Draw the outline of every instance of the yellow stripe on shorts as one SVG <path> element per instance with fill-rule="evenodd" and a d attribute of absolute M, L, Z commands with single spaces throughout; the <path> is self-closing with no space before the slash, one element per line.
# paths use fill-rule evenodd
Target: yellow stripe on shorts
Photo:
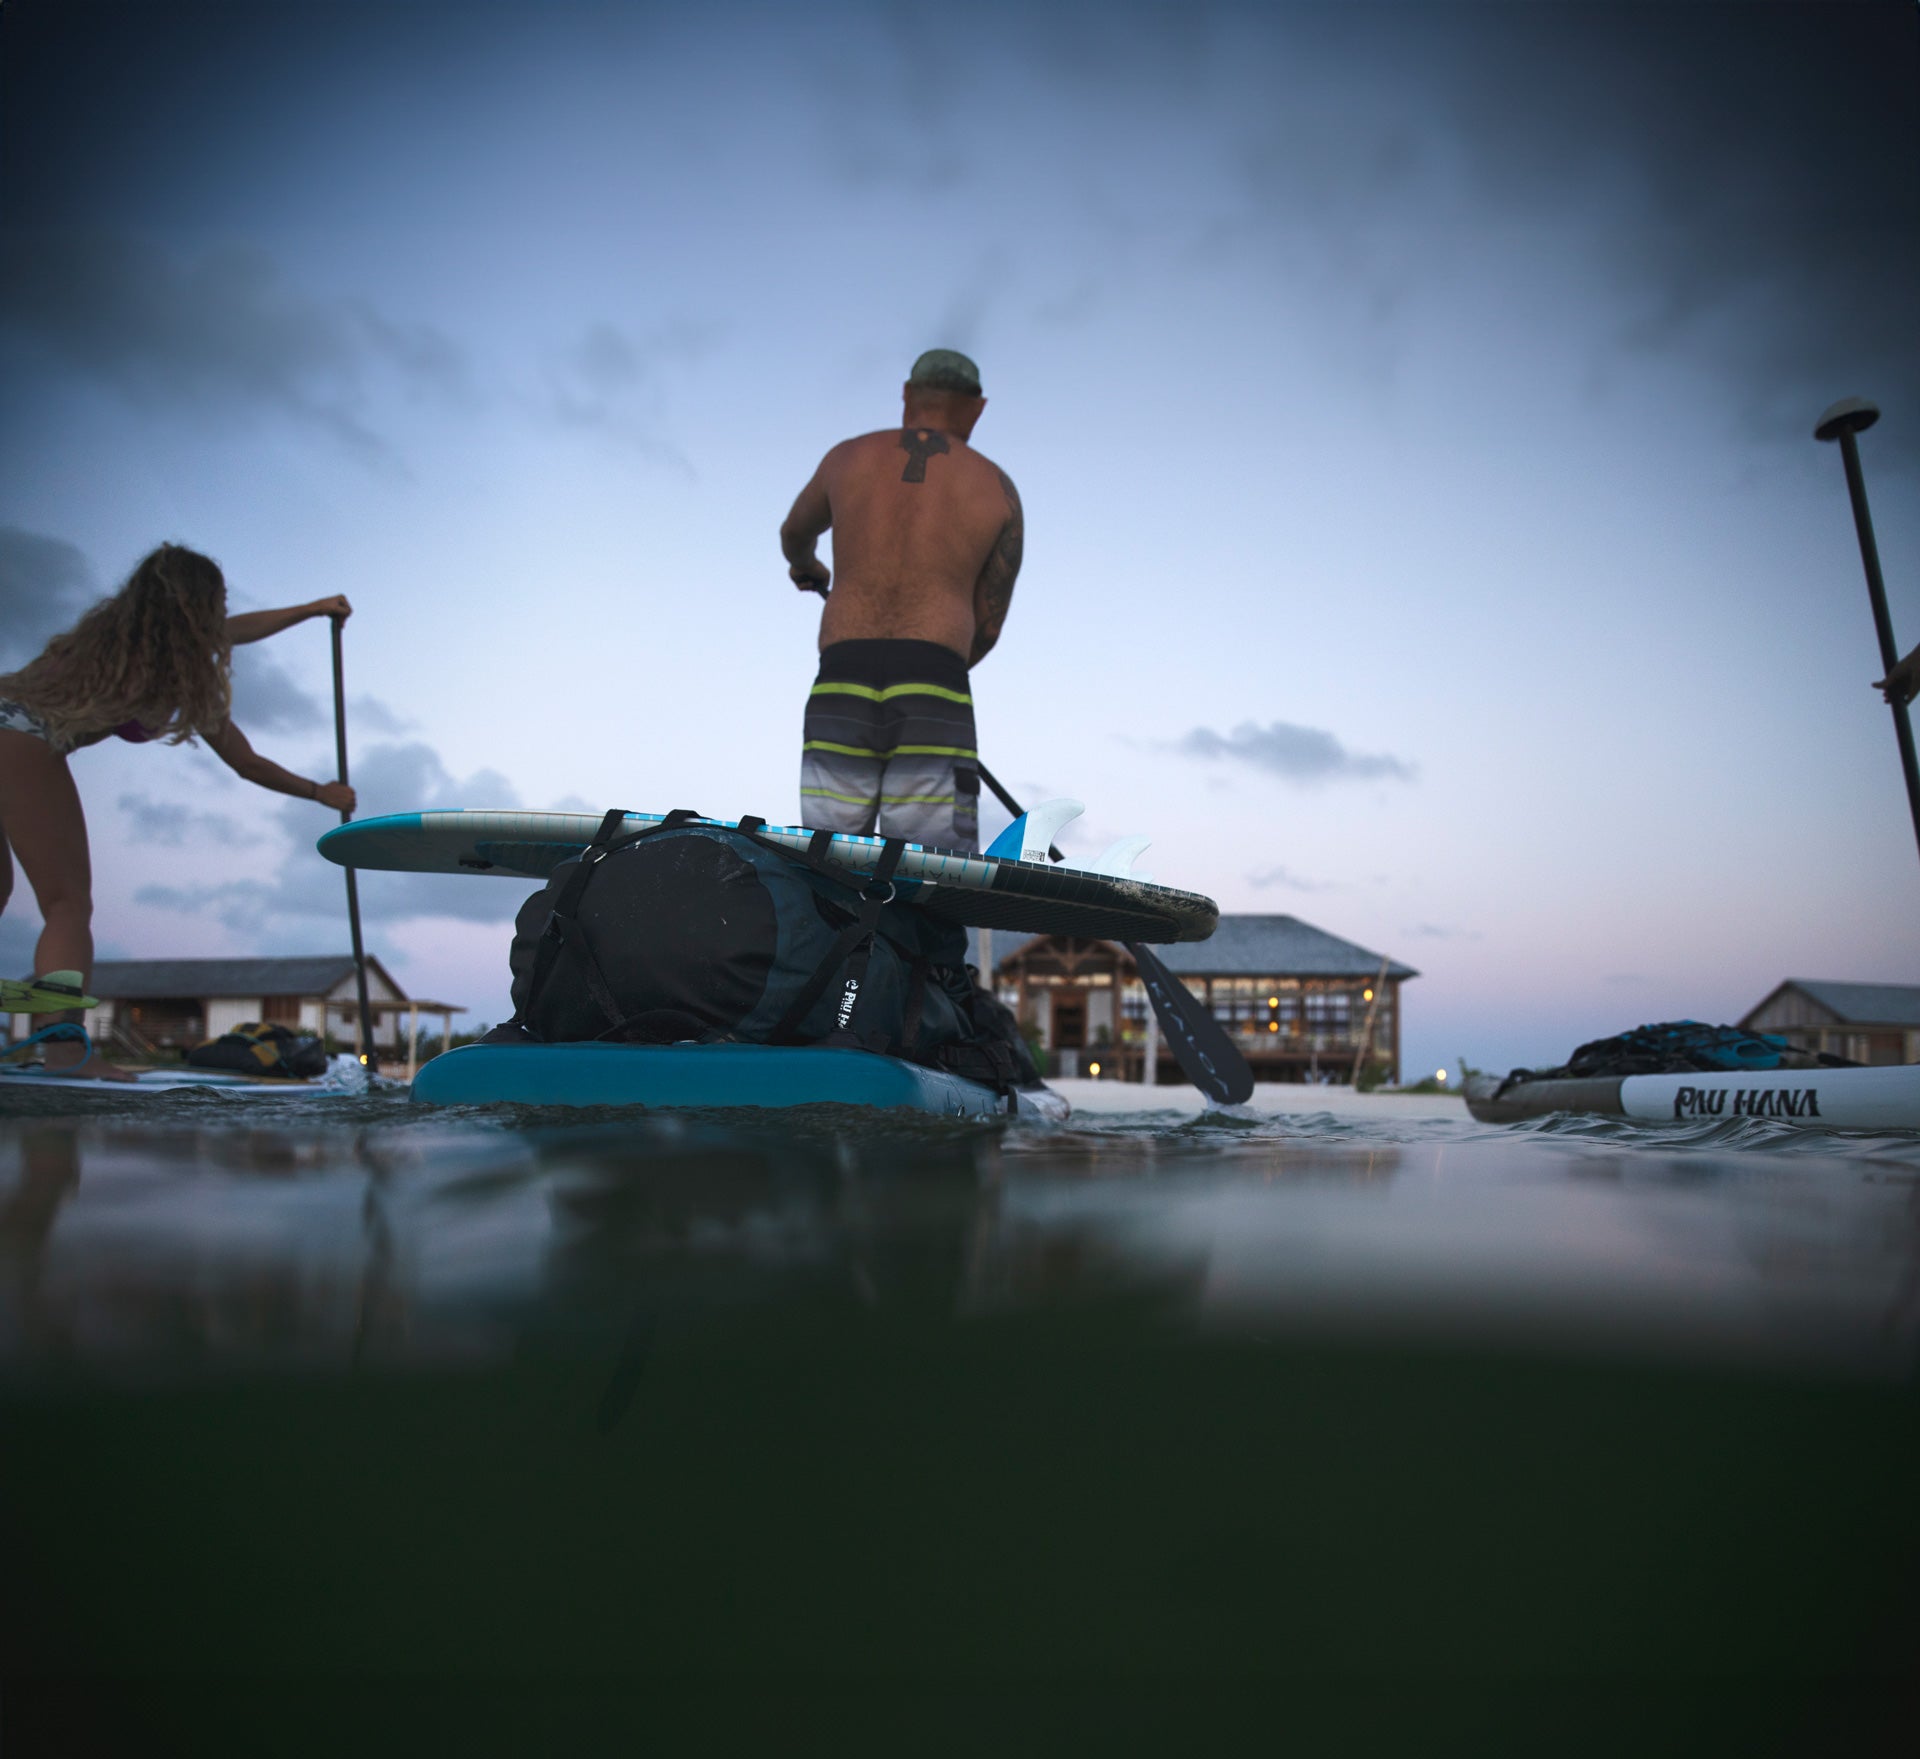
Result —
<path fill-rule="evenodd" d="M 932 684 L 908 683 L 879 688 L 849 682 L 829 681 L 813 684 L 809 696 L 840 694 L 852 696 L 875 702 L 887 702 L 902 696 L 916 695 L 929 696 L 970 707 L 973 700 L 970 695 Z"/>

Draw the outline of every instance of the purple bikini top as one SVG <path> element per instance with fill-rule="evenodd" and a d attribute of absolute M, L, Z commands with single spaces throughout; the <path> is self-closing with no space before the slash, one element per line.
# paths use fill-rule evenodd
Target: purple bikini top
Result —
<path fill-rule="evenodd" d="M 154 737 L 139 721 L 129 721 L 112 729 L 113 735 L 123 740 L 133 743 L 151 742 Z"/>

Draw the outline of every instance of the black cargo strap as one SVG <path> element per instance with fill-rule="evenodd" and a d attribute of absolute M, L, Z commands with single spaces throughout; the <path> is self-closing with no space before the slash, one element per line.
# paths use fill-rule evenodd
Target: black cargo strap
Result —
<path fill-rule="evenodd" d="M 1012 1047 L 996 1040 L 981 1040 L 972 1042 L 938 1046 L 931 1054 L 931 1063 L 951 1073 L 1007 1093 L 1015 1088 L 1022 1071 Z"/>
<path fill-rule="evenodd" d="M 777 1045 L 799 1043 L 798 1028 L 835 974 L 845 967 L 839 1004 L 833 1029 L 822 1042 L 829 1046 L 865 1048 L 852 1031 L 852 1021 L 866 976 L 873 940 L 883 908 L 895 895 L 891 878 L 906 847 L 905 840 L 887 839 L 871 879 L 862 889 L 862 902 L 855 919 L 840 932 L 829 951 L 770 1034 L 768 1042 Z M 845 877 L 835 876 L 844 885 Z"/>
<path fill-rule="evenodd" d="M 703 815 L 693 809 L 674 809 L 659 823 L 622 837 L 616 834 L 628 816 L 625 809 L 608 810 L 596 834 L 557 897 L 537 949 L 521 1014 L 530 1014 L 554 968 L 562 947 L 571 945 L 581 959 L 590 993 L 616 1031 L 626 1023 L 591 944 L 576 918 L 581 899 L 600 863 L 613 853 L 639 841 L 700 819 Z"/>
<path fill-rule="evenodd" d="M 858 876 L 828 859 L 828 852 L 836 833 L 826 829 L 812 830 L 804 853 L 788 848 L 761 833 L 766 824 L 765 820 L 749 816 L 740 820 L 733 828 L 759 846 L 789 862 L 809 870 L 839 887 L 846 888 L 859 884 Z"/>

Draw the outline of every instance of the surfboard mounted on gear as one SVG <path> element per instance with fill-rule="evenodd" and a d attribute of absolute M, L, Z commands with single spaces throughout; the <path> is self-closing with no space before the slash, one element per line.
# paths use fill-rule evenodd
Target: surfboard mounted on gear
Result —
<path fill-rule="evenodd" d="M 907 843 L 892 880 L 899 898 L 947 921 L 988 929 L 1164 943 L 1206 940 L 1217 926 L 1218 907 L 1206 896 L 1160 885 L 1132 870 L 1146 839 L 1122 838 L 1090 866 L 1049 862 L 1047 847 L 1060 828 L 1084 810 L 1078 801 L 1058 800 L 1037 804 L 981 855 Z M 318 851 L 344 867 L 390 871 L 460 873 L 543 881 L 561 864 L 581 856 L 603 825 L 604 814 L 494 810 L 448 810 L 355 820 L 321 836 Z M 871 876 L 887 840 L 877 836 L 834 834 L 823 857 L 855 879 Z M 761 836 L 801 856 L 816 846 L 814 830 L 752 822 Z M 623 821 L 634 832 L 661 823 L 666 815 L 628 812 Z M 693 822 L 732 828 L 742 822 L 697 817 Z"/>

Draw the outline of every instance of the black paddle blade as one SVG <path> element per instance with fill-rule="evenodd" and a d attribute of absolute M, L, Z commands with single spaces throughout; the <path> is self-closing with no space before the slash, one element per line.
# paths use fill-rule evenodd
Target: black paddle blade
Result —
<path fill-rule="evenodd" d="M 1254 1083 L 1252 1071 L 1213 1015 L 1144 944 L 1126 943 L 1176 1061 L 1195 1087 L 1218 1104 L 1241 1104 L 1250 1098 Z"/>
<path fill-rule="evenodd" d="M 1125 942 L 1176 1060 L 1188 1079 L 1205 1095 L 1220 1104 L 1241 1104 L 1250 1098 L 1254 1082 L 1250 1068 L 1209 1010 L 1143 945 Z M 982 763 L 977 765 L 980 779 L 1017 820 L 1024 810 Z M 1049 858 L 1057 863 L 1063 859 L 1059 849 L 1049 847 Z"/>

